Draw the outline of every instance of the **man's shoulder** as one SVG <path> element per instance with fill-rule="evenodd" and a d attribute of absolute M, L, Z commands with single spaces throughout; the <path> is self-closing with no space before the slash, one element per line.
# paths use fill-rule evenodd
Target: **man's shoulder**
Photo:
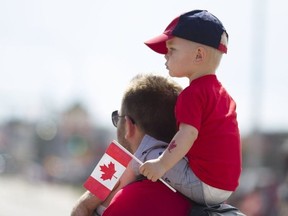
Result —
<path fill-rule="evenodd" d="M 149 159 L 153 159 L 158 157 L 164 151 L 168 144 L 162 141 L 156 139 L 148 135 L 145 135 L 136 152 L 135 151 L 135 156 L 142 161 L 145 161 Z"/>
<path fill-rule="evenodd" d="M 133 155 L 141 161 L 144 162 L 151 159 L 155 159 L 159 157 L 163 152 L 168 145 L 167 143 L 163 142 L 152 137 L 148 135 L 145 135 L 142 140 L 137 150 Z M 131 162 L 131 166 L 135 174 L 135 175 L 139 175 L 139 164 L 137 161 L 133 160 Z"/>

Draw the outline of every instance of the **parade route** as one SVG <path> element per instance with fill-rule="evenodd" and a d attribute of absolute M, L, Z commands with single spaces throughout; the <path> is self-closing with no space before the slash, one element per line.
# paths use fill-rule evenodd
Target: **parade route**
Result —
<path fill-rule="evenodd" d="M 60 216 L 66 216 L 70 215 L 71 209 L 75 202 L 82 192 L 83 191 L 77 191 L 70 186 L 50 184 L 41 182 L 30 182 L 22 179 L 18 179 L 15 177 L 2 177 L 0 174 L 0 215 L 3 216 Z"/>

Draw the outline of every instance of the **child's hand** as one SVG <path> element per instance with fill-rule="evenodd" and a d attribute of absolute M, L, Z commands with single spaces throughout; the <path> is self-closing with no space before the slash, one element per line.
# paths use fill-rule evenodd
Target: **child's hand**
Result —
<path fill-rule="evenodd" d="M 139 170 L 141 174 L 145 176 L 150 180 L 154 182 L 156 181 L 164 175 L 166 171 L 161 162 L 159 159 L 153 159 L 145 162 L 144 164 L 140 166 Z"/>

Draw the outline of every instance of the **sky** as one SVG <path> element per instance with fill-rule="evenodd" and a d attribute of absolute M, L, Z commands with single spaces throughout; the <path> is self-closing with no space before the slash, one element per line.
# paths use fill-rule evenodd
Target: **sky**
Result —
<path fill-rule="evenodd" d="M 219 79 L 236 101 L 239 125 L 240 129 L 244 134 L 256 130 L 287 131 L 288 125 L 288 100 L 286 94 L 288 90 L 288 78 L 287 43 L 288 33 L 287 24 L 288 18 L 287 9 L 288 3 L 283 0 L 245 0 L 239 1 L 223 0 L 219 1 L 211 0 L 194 1 L 148 0 L 142 1 L 128 0 L 124 1 L 110 0 L 103 1 L 91 0 L 0 0 L 0 121 L 6 121 L 13 117 L 31 121 L 47 117 L 52 112 L 59 112 L 63 111 L 76 102 L 82 103 L 88 110 L 96 124 L 111 127 L 111 112 L 119 108 L 123 91 L 133 76 L 142 73 L 153 73 L 168 76 L 163 55 L 156 54 L 144 45 L 144 41 L 162 33 L 172 19 L 182 13 L 196 9 L 206 9 L 215 15 L 221 20 L 228 32 L 229 36 L 228 54 L 224 56 L 220 66 L 216 73 Z M 189 83 L 187 78 L 173 78 L 185 88 Z"/>

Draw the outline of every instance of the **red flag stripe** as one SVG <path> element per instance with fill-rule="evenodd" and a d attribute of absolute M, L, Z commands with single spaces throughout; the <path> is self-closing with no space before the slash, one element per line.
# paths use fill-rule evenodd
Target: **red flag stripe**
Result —
<path fill-rule="evenodd" d="M 86 181 L 83 186 L 89 191 L 93 194 L 97 196 L 100 200 L 104 201 L 110 193 L 112 191 L 110 190 L 102 184 L 92 177 L 90 175 Z"/>
<path fill-rule="evenodd" d="M 129 163 L 132 158 L 131 156 L 118 147 L 115 143 L 111 142 L 111 143 L 106 151 L 107 154 L 116 160 L 124 166 L 127 167 Z"/>

